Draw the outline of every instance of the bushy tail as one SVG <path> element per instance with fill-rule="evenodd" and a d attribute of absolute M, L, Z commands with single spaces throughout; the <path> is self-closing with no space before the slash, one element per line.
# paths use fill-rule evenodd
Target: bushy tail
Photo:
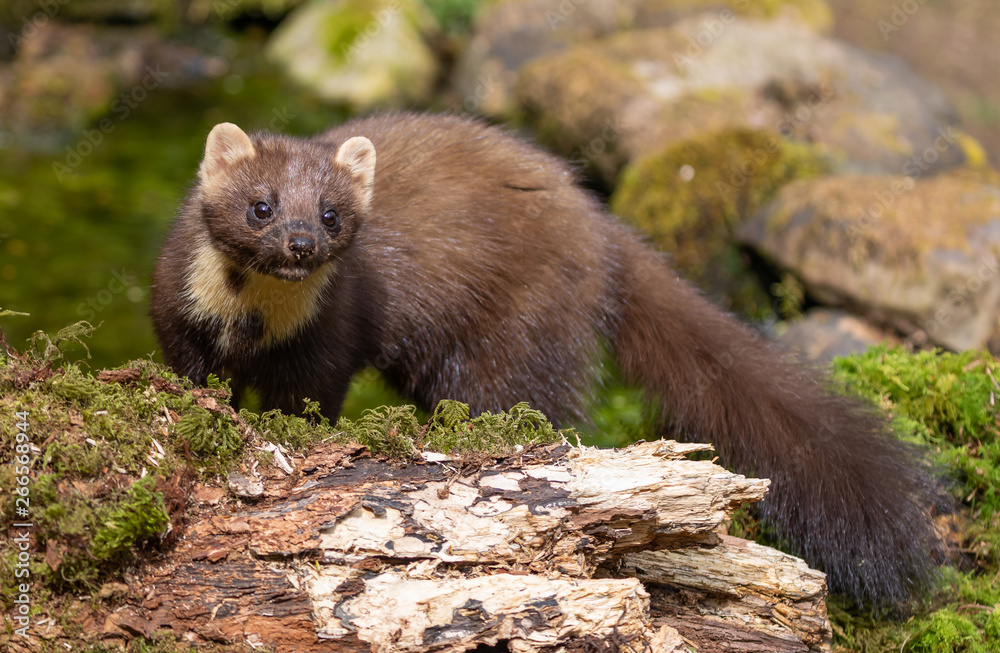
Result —
<path fill-rule="evenodd" d="M 824 377 L 793 363 L 749 329 L 719 311 L 675 275 L 651 250 L 630 239 L 623 247 L 619 316 L 614 335 L 617 358 L 628 381 L 643 387 L 652 399 L 661 398 L 668 426 L 689 437 L 713 443 L 723 462 L 743 474 L 772 479 L 770 493 L 760 506 L 764 520 L 810 564 L 827 572 L 830 590 L 852 596 L 862 605 L 904 609 L 909 599 L 929 582 L 935 569 L 933 553 L 939 548 L 929 513 L 935 493 L 934 484 L 917 451 L 887 434 L 886 420 L 860 400 L 834 392 Z"/>

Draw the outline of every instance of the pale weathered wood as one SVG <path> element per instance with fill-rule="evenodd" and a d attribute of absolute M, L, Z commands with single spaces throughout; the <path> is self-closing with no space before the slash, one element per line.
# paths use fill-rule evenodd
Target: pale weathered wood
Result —
<path fill-rule="evenodd" d="M 653 593 L 653 610 L 659 616 L 654 623 L 671 625 L 702 650 L 723 651 L 829 651 L 831 634 L 825 603 L 827 592 L 825 574 L 808 567 L 802 560 L 767 547 L 733 537 L 723 536 L 719 545 L 711 548 L 689 548 L 678 550 L 646 551 L 625 555 L 617 572 L 641 579 Z"/>
<path fill-rule="evenodd" d="M 464 650 L 480 644 L 495 645 L 503 640 L 513 652 L 562 647 L 579 638 L 619 638 L 636 646 L 665 652 L 679 650 L 684 642 L 671 626 L 649 627 L 649 596 L 637 579 L 581 579 L 532 575 L 501 574 L 470 577 L 455 575 L 439 579 L 430 564 L 423 569 L 390 571 L 363 580 L 364 590 L 354 596 L 351 580 L 358 577 L 348 569 L 331 566 L 315 572 L 307 584 L 316 610 L 317 634 L 321 639 L 360 638 L 379 651 L 415 652 L 431 650 Z"/>
<path fill-rule="evenodd" d="M 275 651 L 377 651 L 381 653 L 448 652 L 499 644 L 517 652 L 603 649 L 665 652 L 687 650 L 685 640 L 712 642 L 702 630 L 732 628 L 730 615 L 753 614 L 758 618 L 739 634 L 782 642 L 822 638 L 823 628 L 801 606 L 822 596 L 824 585 L 796 588 L 797 578 L 817 579 L 798 569 L 793 561 L 756 551 L 748 555 L 716 531 L 735 506 L 762 498 L 769 482 L 732 474 L 710 462 L 686 460 L 686 453 L 707 448 L 664 441 L 639 444 L 617 451 L 561 446 L 531 449 L 517 459 L 458 474 L 455 461 L 403 465 L 372 460 L 362 449 L 324 447 L 286 463 L 292 475 L 273 469 L 241 472 L 265 488 L 256 504 L 221 503 L 203 510 L 176 546 L 141 580 L 143 601 L 107 627 L 122 638 L 169 628 L 184 641 L 233 647 L 266 646 Z M 684 612 L 664 598 L 679 588 L 703 594 L 710 620 L 696 610 Z M 593 578 L 595 571 L 617 566 L 631 578 Z M 668 547 L 675 558 L 645 558 L 647 550 Z M 794 623 L 784 631 L 773 626 L 782 617 Z M 657 619 L 650 615 L 651 592 Z"/>

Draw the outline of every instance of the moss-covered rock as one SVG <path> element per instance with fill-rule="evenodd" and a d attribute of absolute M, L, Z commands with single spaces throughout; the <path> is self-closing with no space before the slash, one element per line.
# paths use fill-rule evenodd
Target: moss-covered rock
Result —
<path fill-rule="evenodd" d="M 772 303 L 752 279 L 748 280 L 734 238 L 735 230 L 743 220 L 750 217 L 784 185 L 794 180 L 814 177 L 825 171 L 827 164 L 811 147 L 785 140 L 776 132 L 736 129 L 718 132 L 667 147 L 661 152 L 649 155 L 625 168 L 611 200 L 611 210 L 642 230 L 662 249 L 672 254 L 674 264 L 683 275 L 724 301 L 730 308 L 755 316 L 767 315 Z"/>
<path fill-rule="evenodd" d="M 439 72 L 439 64 L 426 42 L 438 29 L 424 5 L 415 0 L 330 0 L 304 5 L 288 16 L 274 33 L 268 47 L 268 56 L 287 71 L 291 77 L 327 100 L 361 110 L 381 106 L 409 106 L 429 103 Z"/>
<path fill-rule="evenodd" d="M 666 26 L 695 13 L 708 12 L 718 13 L 722 10 L 728 9 L 738 16 L 757 19 L 781 19 L 793 21 L 818 32 L 827 32 L 833 25 L 833 13 L 829 5 L 823 0 L 635 0 L 632 4 L 635 10 L 634 26 Z"/>
<path fill-rule="evenodd" d="M 534 59 L 578 45 L 584 45 L 598 38 L 619 32 L 669 26 L 691 16 L 702 15 L 705 21 L 722 25 L 719 18 L 739 16 L 751 18 L 788 20 L 811 30 L 824 31 L 832 25 L 832 13 L 824 0 L 770 0 L 766 2 L 749 2 L 744 0 L 552 0 L 508 0 L 494 3 L 486 2 L 476 21 L 473 38 L 463 51 L 456 68 L 455 82 L 458 103 L 466 110 L 498 118 L 507 117 L 516 110 L 514 91 L 523 66 Z"/>
<path fill-rule="evenodd" d="M 457 97 L 455 101 L 466 111 L 499 118 L 508 115 L 514 107 L 513 90 L 523 65 L 541 56 L 612 33 L 630 21 L 632 12 L 628 5 L 611 0 L 589 0 L 585 2 L 563 2 L 559 0 L 510 0 L 485 4 L 477 17 L 472 38 L 462 52 L 456 66 L 454 81 Z"/>
<path fill-rule="evenodd" d="M 989 181 L 996 173 L 967 171 L 927 178 L 879 176 L 838 176 L 786 185 L 773 203 L 739 228 L 739 238 L 783 269 L 793 271 L 813 296 L 826 303 L 846 305 L 862 311 L 873 320 L 954 350 L 982 347 L 995 332 L 1000 309 L 1000 187 Z"/>
<path fill-rule="evenodd" d="M 537 129 L 542 139 L 559 151 L 591 161 L 606 183 L 612 184 L 621 165 L 681 140 L 726 127 L 766 127 L 791 138 L 809 141 L 839 161 L 838 169 L 898 172 L 944 139 L 948 142 L 928 167 L 933 173 L 966 162 L 966 151 L 940 125 L 950 124 L 955 114 L 939 93 L 895 61 L 862 52 L 787 21 L 759 21 L 711 14 L 684 20 L 668 28 L 618 34 L 537 59 L 522 68 L 516 95 L 526 123 Z"/>

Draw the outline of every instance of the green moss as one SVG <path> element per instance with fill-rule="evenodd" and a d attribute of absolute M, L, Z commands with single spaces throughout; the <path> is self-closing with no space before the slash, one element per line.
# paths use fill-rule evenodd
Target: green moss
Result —
<path fill-rule="evenodd" d="M 88 406 L 100 392 L 99 384 L 93 377 L 86 375 L 75 365 L 66 369 L 63 374 L 54 376 L 47 384 L 46 390 L 56 397 L 63 400 L 68 404 L 79 406 Z"/>
<path fill-rule="evenodd" d="M 837 601 L 830 602 L 830 612 L 840 643 L 849 650 L 958 651 L 976 652 L 997 650 L 1000 645 L 1000 619 L 995 610 L 1000 601 L 1000 520 L 1000 407 L 996 400 L 1000 387 L 997 382 L 998 361 L 986 352 L 943 353 L 935 351 L 910 353 L 901 348 L 877 347 L 861 354 L 833 360 L 833 378 L 874 401 L 892 416 L 894 429 L 900 437 L 924 445 L 953 481 L 952 490 L 961 509 L 958 521 L 962 526 L 961 548 L 969 553 L 975 568 L 965 572 L 945 567 L 938 589 L 929 599 L 933 609 L 925 614 L 918 614 L 905 624 L 878 621 L 846 612 Z"/>
<path fill-rule="evenodd" d="M 69 355 L 94 329 L 81 323 L 52 336 L 38 335 L 23 353 L 0 347 L 0 470 L 0 485 L 16 488 L 20 462 L 14 456 L 28 456 L 30 509 L 19 514 L 16 494 L 8 491 L 0 499 L 0 530 L 8 531 L 14 522 L 30 520 L 37 548 L 31 553 L 30 570 L 40 586 L 59 592 L 88 590 L 120 575 L 141 548 L 157 544 L 171 520 L 163 494 L 157 488 L 190 476 L 190 466 L 209 479 L 260 453 L 243 442 L 249 436 L 276 442 L 294 450 L 304 450 L 323 442 L 359 442 L 378 454 L 408 461 L 422 448 L 470 456 L 505 456 L 517 451 L 519 445 L 554 442 L 563 438 L 540 413 L 521 403 L 507 412 L 471 417 L 468 405 L 443 401 L 425 424 L 414 406 L 391 406 L 365 411 L 358 420 L 340 419 L 335 428 L 319 413 L 319 404 L 309 401 L 303 417 L 269 411 L 259 415 L 245 410 L 237 414 L 228 406 L 226 385 L 211 377 L 208 388 L 197 389 L 162 366 L 146 361 L 135 361 L 99 376 L 82 369 Z M 13 570 L 17 552 L 9 540 L 0 544 L 0 572 Z M 0 598 L 8 608 L 13 595 L 0 591 Z M 28 433 L 31 444 L 25 444 L 19 433 Z"/>
<path fill-rule="evenodd" d="M 911 354 L 900 348 L 882 347 L 871 348 L 867 353 L 834 360 L 834 375 L 878 403 L 894 416 L 894 425 L 902 436 L 932 448 L 940 464 L 954 476 L 956 482 L 953 490 L 957 499 L 962 501 L 972 517 L 966 533 L 970 549 L 983 565 L 994 566 L 1000 559 L 1000 456 L 1000 386 L 997 381 L 998 363 L 989 353 L 972 351 L 956 354 L 929 351 Z"/>
<path fill-rule="evenodd" d="M 214 457 L 224 466 L 242 449 L 242 440 L 232 419 L 228 416 L 196 406 L 190 406 L 181 419 L 173 429 L 182 442 L 186 443 L 193 454 L 200 457 Z"/>
<path fill-rule="evenodd" d="M 563 432 L 556 431 L 541 412 L 531 409 L 526 403 L 519 403 L 509 410 L 496 413 L 486 412 L 472 418 L 468 404 L 446 400 L 439 403 L 429 421 L 422 426 L 414 406 L 386 406 L 365 411 L 358 420 L 339 419 L 335 429 L 350 441 L 364 444 L 377 453 L 403 459 L 411 457 L 420 449 L 456 454 L 471 454 L 503 457 L 514 453 L 518 446 L 556 442 L 563 438 Z"/>
<path fill-rule="evenodd" d="M 131 485 L 122 501 L 111 510 L 109 516 L 103 521 L 103 525 L 93 536 L 91 552 L 98 560 L 104 561 L 124 556 L 132 547 L 161 535 L 170 520 L 165 507 L 162 494 L 154 491 L 155 481 L 154 477 L 147 477 Z"/>
<path fill-rule="evenodd" d="M 745 265 L 733 241 L 733 233 L 739 223 L 753 214 L 783 186 L 794 180 L 817 176 L 827 169 L 823 159 L 808 146 L 790 142 L 775 133 L 745 129 L 730 129 L 676 144 L 660 152 L 646 157 L 625 168 L 618 187 L 611 199 L 612 210 L 644 231 L 662 249 L 672 254 L 674 264 L 684 276 L 724 300 L 727 306 L 754 317 L 765 317 L 770 310 L 770 298 L 746 280 Z"/>
<path fill-rule="evenodd" d="M 135 550 L 143 544 L 162 535 L 169 520 L 160 493 L 153 491 L 155 479 L 151 477 L 135 482 L 125 490 L 106 488 L 103 495 L 89 496 L 76 487 L 84 485 L 78 481 L 73 482 L 54 474 L 41 474 L 32 484 L 33 532 L 42 550 L 49 549 L 55 554 L 44 562 L 37 561 L 31 573 L 51 587 L 62 589 L 93 587 L 114 571 L 119 564 L 130 560 Z"/>
<path fill-rule="evenodd" d="M 928 351 L 911 353 L 900 347 L 876 346 L 864 353 L 835 359 L 833 365 L 834 375 L 858 391 L 870 397 L 892 412 L 897 418 L 905 420 L 907 427 L 928 444 L 952 444 L 964 446 L 994 439 L 997 434 L 997 409 L 993 393 L 1000 389 L 995 380 L 997 361 L 986 352 L 970 351 L 957 354 Z"/>
<path fill-rule="evenodd" d="M 596 55 L 592 48 L 579 46 L 566 51 L 540 57 L 526 63 L 519 74 L 515 93 L 519 110 L 512 122 L 529 126 L 536 139 L 557 152 L 575 158 L 579 158 L 604 169 L 604 174 L 609 177 L 627 160 L 628 155 L 620 141 L 618 107 L 611 99 L 632 97 L 641 93 L 643 82 L 637 75 L 631 62 L 623 57 Z"/>
<path fill-rule="evenodd" d="M 128 653 L 178 653 L 182 651 L 191 651 L 191 646 L 178 644 L 178 637 L 169 631 L 161 631 L 153 634 L 149 639 L 141 637 L 130 640 L 124 650 Z M 81 653 L 121 653 L 123 649 L 118 645 L 98 644 L 87 648 Z M 262 653 L 270 653 L 270 648 L 257 648 Z M 219 649 L 210 648 L 209 651 L 214 651 Z"/>
<path fill-rule="evenodd" d="M 907 650 L 917 653 L 953 653 L 957 652 L 984 653 L 988 650 L 979 629 L 972 621 L 955 613 L 951 610 L 945 609 L 933 613 L 916 634 L 908 645 Z"/>
<path fill-rule="evenodd" d="M 734 8 L 742 15 L 754 18 L 773 18 L 781 16 L 791 16 L 799 19 L 805 24 L 819 30 L 825 30 L 831 27 L 833 22 L 833 13 L 829 5 L 822 0 L 755 0 L 751 2 L 744 0 L 726 0 L 727 4 Z"/>
<path fill-rule="evenodd" d="M 408 459 L 416 453 L 415 442 L 419 436 L 421 430 L 415 407 L 410 405 L 402 406 L 386 406 L 365 411 L 357 421 L 341 418 L 337 423 L 337 428 L 348 440 L 360 443 L 370 448 L 373 452 L 397 458 Z"/>
<path fill-rule="evenodd" d="M 278 410 L 272 410 L 259 414 L 246 410 L 241 410 L 240 415 L 250 426 L 266 440 L 298 450 L 303 450 L 318 442 L 331 438 L 331 428 L 328 420 L 319 413 L 320 407 L 318 402 L 307 401 L 304 413 L 309 419 L 285 414 Z"/>
<path fill-rule="evenodd" d="M 986 642 L 990 650 L 1000 650 L 1000 612 L 994 608 L 988 615 L 983 631 Z"/>
<path fill-rule="evenodd" d="M 541 412 L 532 409 L 524 402 L 518 403 L 509 410 L 496 413 L 486 412 L 470 419 L 469 405 L 454 401 L 441 401 L 437 407 L 428 424 L 423 446 L 429 449 L 449 453 L 485 454 L 492 456 L 505 456 L 514 453 L 519 446 L 537 443 L 550 443 L 559 441 L 562 437 Z"/>
<path fill-rule="evenodd" d="M 786 319 L 796 318 L 802 316 L 802 307 L 805 301 L 805 289 L 799 280 L 792 274 L 786 272 L 782 276 L 780 281 L 771 285 L 770 292 L 776 298 L 775 304 L 778 315 Z"/>
<path fill-rule="evenodd" d="M 482 5 L 486 4 L 491 0 L 422 0 L 438 23 L 446 33 L 456 36 L 464 36 L 470 32 L 474 18 Z"/>
<path fill-rule="evenodd" d="M 383 4 L 375 0 L 350 0 L 340 4 L 336 11 L 325 15 L 321 33 L 323 42 L 328 52 L 334 60 L 341 63 L 345 62 L 352 45 L 357 38 L 364 34 L 364 30 L 373 23 L 375 13 Z"/>

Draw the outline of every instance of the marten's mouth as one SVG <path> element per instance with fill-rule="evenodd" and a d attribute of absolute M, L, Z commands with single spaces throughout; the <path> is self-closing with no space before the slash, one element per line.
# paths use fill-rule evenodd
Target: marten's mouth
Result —
<path fill-rule="evenodd" d="M 297 264 L 290 264 L 275 269 L 271 271 L 271 275 L 286 281 L 303 281 L 312 273 L 312 269 L 307 268 Z"/>

